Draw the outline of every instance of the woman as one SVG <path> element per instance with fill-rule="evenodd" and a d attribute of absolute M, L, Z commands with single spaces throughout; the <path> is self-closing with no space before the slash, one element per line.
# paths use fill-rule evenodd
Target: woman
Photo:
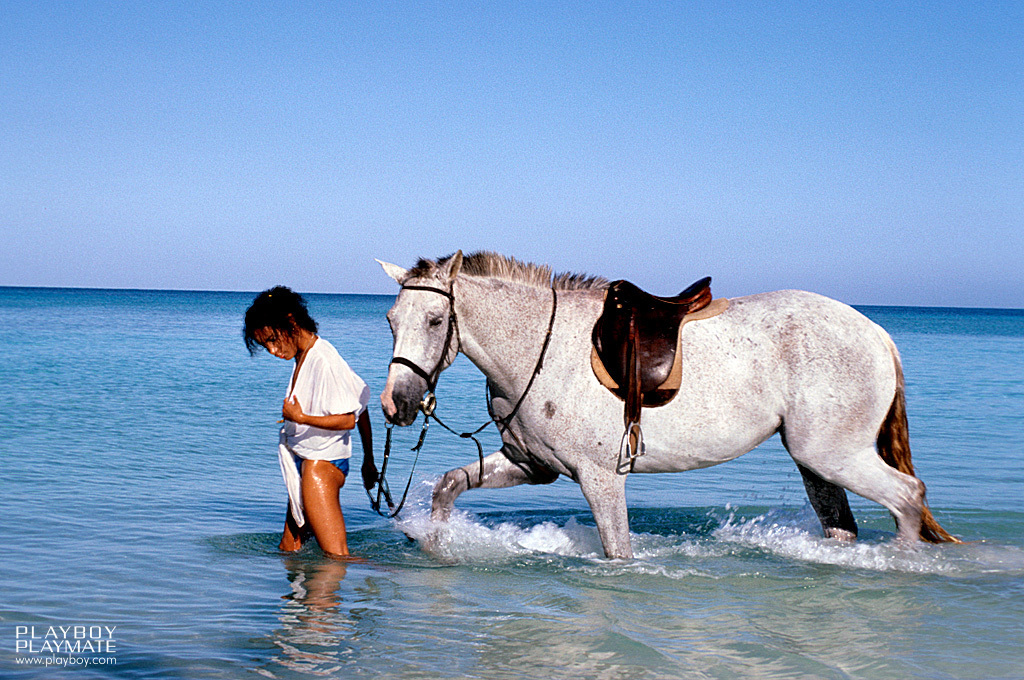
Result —
<path fill-rule="evenodd" d="M 261 347 L 280 359 L 296 361 L 282 408 L 283 426 L 280 432 L 279 459 L 289 494 L 289 507 L 279 549 L 286 551 L 299 550 L 310 529 L 322 550 L 330 556 L 344 557 L 349 555 L 344 520 L 338 496 L 348 474 L 351 451 L 351 431 L 358 427 L 363 449 L 362 478 L 367 489 L 372 488 L 377 476 L 372 449 L 372 429 L 366 408 L 369 398 L 369 387 L 351 369 L 331 344 L 317 335 L 318 326 L 309 314 L 304 299 L 287 287 L 279 286 L 260 293 L 246 312 L 243 334 L 247 349 L 253 355 Z"/>

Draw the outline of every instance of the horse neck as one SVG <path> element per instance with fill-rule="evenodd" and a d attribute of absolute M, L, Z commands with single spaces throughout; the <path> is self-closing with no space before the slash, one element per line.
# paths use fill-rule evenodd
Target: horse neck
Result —
<path fill-rule="evenodd" d="M 545 338 L 552 308 L 552 290 L 512 282 L 472 277 L 459 277 L 456 298 L 459 332 L 462 351 L 493 383 L 521 390 L 532 374 Z"/>

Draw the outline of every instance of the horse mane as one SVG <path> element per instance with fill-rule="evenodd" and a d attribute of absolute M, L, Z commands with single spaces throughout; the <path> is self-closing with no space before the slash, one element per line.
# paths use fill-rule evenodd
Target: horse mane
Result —
<path fill-rule="evenodd" d="M 476 277 L 495 278 L 537 287 L 552 288 L 559 290 L 605 290 L 609 283 L 606 278 L 576 273 L 566 273 L 554 274 L 549 266 L 522 262 L 512 257 L 488 251 L 479 251 L 463 257 L 460 274 Z M 423 258 L 408 272 L 408 278 L 431 277 L 450 260 L 453 255 L 448 255 L 435 261 Z"/>

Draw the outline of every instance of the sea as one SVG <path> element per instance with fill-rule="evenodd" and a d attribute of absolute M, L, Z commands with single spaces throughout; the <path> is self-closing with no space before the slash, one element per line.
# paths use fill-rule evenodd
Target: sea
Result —
<path fill-rule="evenodd" d="M 430 487 L 445 471 L 476 459 L 474 443 L 431 426 L 415 470 L 411 470 L 420 427 L 395 428 L 390 473 L 393 491 L 412 478 L 407 505 L 397 520 L 376 515 L 355 476 L 341 492 L 353 561 L 328 560 L 313 541 L 294 555 L 277 551 L 287 501 L 276 457 L 277 419 L 291 364 L 262 353 L 251 358 L 242 343 L 242 317 L 254 293 L 18 288 L 0 288 L 0 384 L 4 384 L 0 442 L 0 518 L 4 534 L 0 571 L 0 678 L 280 678 L 510 679 L 1024 678 L 1024 310 L 860 307 L 891 333 L 903 356 L 914 463 L 935 517 L 964 544 L 897 546 L 887 510 L 851 496 L 861 538 L 849 545 L 823 538 L 795 467 L 776 437 L 736 461 L 702 471 L 631 477 L 627 485 L 635 560 L 606 560 L 583 494 L 569 479 L 542 486 L 467 492 L 449 524 L 435 528 L 429 521 Z M 384 387 L 392 343 L 385 315 L 394 298 L 370 295 L 308 295 L 319 328 L 370 386 L 377 461 L 386 435 L 376 397 Z M 438 413 L 454 430 L 472 430 L 487 421 L 484 379 L 462 356 L 439 380 Z M 486 454 L 499 447 L 493 426 L 481 434 Z"/>

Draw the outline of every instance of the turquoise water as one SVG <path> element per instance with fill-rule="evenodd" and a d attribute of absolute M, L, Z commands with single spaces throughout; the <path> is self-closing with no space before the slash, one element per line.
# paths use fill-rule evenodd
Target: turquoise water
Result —
<path fill-rule="evenodd" d="M 821 539 L 797 472 L 776 439 L 737 461 L 705 471 L 631 478 L 629 488 L 635 561 L 605 561 L 583 497 L 573 483 L 468 493 L 440 540 L 429 545 L 406 538 L 426 536 L 429 486 L 445 470 L 473 459 L 476 447 L 432 427 L 401 524 L 375 516 L 356 484 L 342 491 L 351 547 L 364 560 L 345 565 L 325 559 L 314 544 L 289 557 L 275 550 L 286 507 L 275 447 L 280 398 L 291 365 L 264 355 L 250 359 L 241 343 L 240 322 L 252 294 L 0 288 L 0 380 L 5 386 L 0 503 L 7 539 L 0 567 L 0 677 L 19 678 L 1024 678 L 1024 311 L 870 307 L 862 310 L 890 331 L 903 353 L 914 460 L 938 520 L 969 544 L 902 550 L 891 543 L 893 523 L 880 507 L 852 498 L 863 539 L 849 547 Z M 322 330 L 377 393 L 383 388 L 391 345 L 385 296 L 312 295 L 311 308 Z M 486 421 L 483 379 L 462 357 L 440 380 L 439 413 L 454 426 L 467 429 Z M 27 666 L 22 662 L 64 656 L 38 651 L 52 626 L 55 636 L 75 638 L 73 626 L 114 646 L 105 653 L 73 654 L 74 668 Z M 418 428 L 396 431 L 395 481 L 407 473 Z M 484 438 L 490 452 L 499 443 L 493 429 Z"/>

